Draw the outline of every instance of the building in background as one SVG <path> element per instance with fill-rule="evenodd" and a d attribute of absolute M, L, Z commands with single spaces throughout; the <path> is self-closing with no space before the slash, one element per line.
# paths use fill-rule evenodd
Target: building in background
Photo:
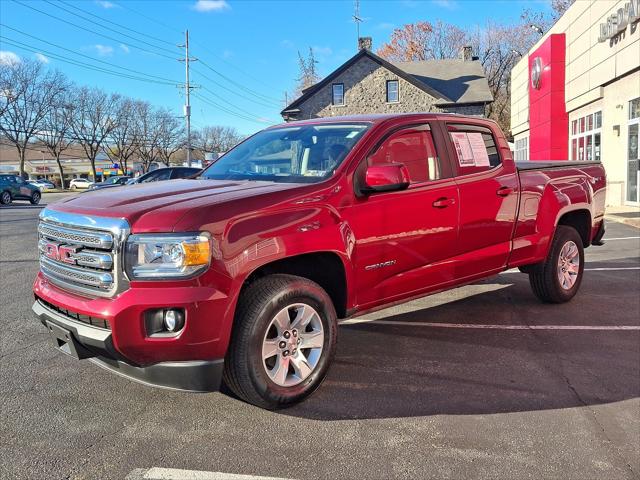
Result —
<path fill-rule="evenodd" d="M 482 65 L 471 53 L 471 47 L 464 47 L 459 59 L 450 59 L 392 63 L 371 52 L 371 38 L 360 39 L 361 48 L 358 53 L 321 81 L 304 90 L 302 95 L 280 113 L 286 121 L 323 117 L 362 114 L 428 112 L 448 112 L 484 116 L 485 106 L 493 101 Z"/>
<path fill-rule="evenodd" d="M 517 160 L 571 160 L 578 161 L 601 160 L 608 172 L 608 205 L 639 205 L 640 159 L 638 146 L 640 111 L 640 0 L 584 0 L 574 2 L 566 12 L 529 52 L 514 66 L 511 76 L 511 126 Z"/>

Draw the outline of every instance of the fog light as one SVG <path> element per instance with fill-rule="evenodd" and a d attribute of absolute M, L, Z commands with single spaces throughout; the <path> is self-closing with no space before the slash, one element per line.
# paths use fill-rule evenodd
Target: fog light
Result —
<path fill-rule="evenodd" d="M 183 311 L 179 310 L 170 309 L 165 311 L 164 316 L 164 325 L 166 330 L 170 332 L 176 332 L 182 329 L 184 322 L 184 315 Z"/>

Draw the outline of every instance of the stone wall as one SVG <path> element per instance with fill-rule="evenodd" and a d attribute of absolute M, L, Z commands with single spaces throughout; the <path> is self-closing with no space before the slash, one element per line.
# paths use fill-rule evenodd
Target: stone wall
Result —
<path fill-rule="evenodd" d="M 428 94 L 367 57 L 364 57 L 357 62 L 327 85 L 321 89 L 298 107 L 302 111 L 296 119 L 303 119 L 360 114 L 385 113 L 434 112 L 442 111 L 433 105 L 436 99 Z M 386 103 L 386 80 L 399 80 L 399 103 Z M 344 83 L 345 104 L 340 106 L 332 104 L 332 83 Z"/>
<path fill-rule="evenodd" d="M 480 104 L 478 105 L 465 105 L 461 106 L 445 107 L 441 110 L 448 113 L 454 113 L 462 115 L 475 116 L 485 116 L 485 109 L 484 105 Z"/>

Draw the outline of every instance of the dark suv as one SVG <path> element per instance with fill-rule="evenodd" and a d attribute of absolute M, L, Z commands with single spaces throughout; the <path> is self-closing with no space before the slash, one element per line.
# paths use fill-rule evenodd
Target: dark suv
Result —
<path fill-rule="evenodd" d="M 31 204 L 36 205 L 41 201 L 41 193 L 38 187 L 27 182 L 22 177 L 15 175 L 0 175 L 0 203 L 4 205 L 9 204 L 14 200 L 28 200 Z"/>

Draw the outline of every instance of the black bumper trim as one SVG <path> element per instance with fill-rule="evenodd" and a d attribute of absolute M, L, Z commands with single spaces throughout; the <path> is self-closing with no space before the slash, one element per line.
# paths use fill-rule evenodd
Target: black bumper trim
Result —
<path fill-rule="evenodd" d="M 114 373 L 146 385 L 155 387 L 194 392 L 211 392 L 220 390 L 225 359 L 163 362 L 143 367 L 129 364 L 114 350 L 111 339 L 111 331 L 94 327 L 68 319 L 37 301 L 35 301 L 32 308 L 36 316 L 43 325 L 52 324 L 62 328 L 71 333 L 79 345 L 87 349 L 87 356 L 93 355 L 88 359 L 97 365 Z"/>
<path fill-rule="evenodd" d="M 219 391 L 221 386 L 224 367 L 224 359 L 201 361 L 164 362 L 144 367 L 137 367 L 121 361 L 111 359 L 107 357 L 98 356 L 88 359 L 93 363 L 116 374 L 145 385 L 174 390 L 194 392 L 212 392 Z"/>

